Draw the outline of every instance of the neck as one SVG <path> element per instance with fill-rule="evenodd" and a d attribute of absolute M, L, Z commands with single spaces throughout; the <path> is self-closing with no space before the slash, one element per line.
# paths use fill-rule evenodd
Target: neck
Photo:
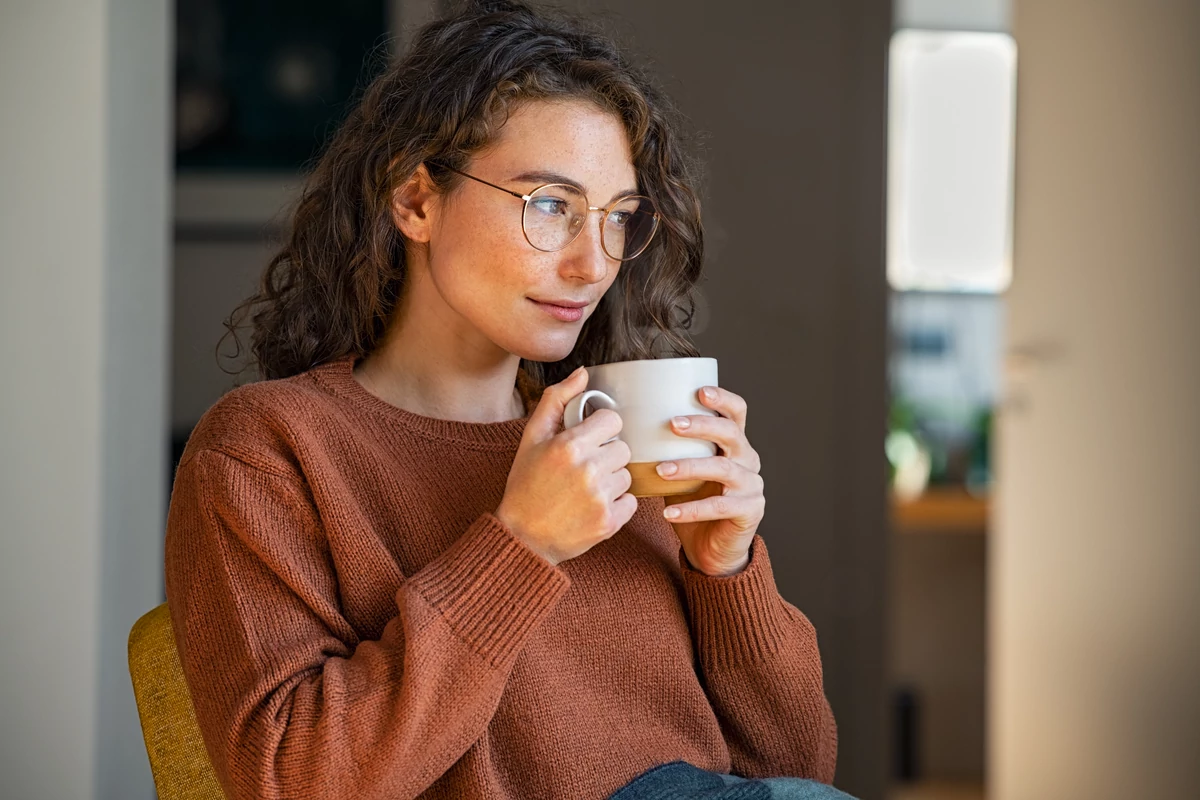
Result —
<path fill-rule="evenodd" d="M 515 386 L 520 359 L 489 342 L 477 341 L 482 338 L 475 330 L 468 333 L 439 324 L 458 315 L 421 313 L 417 310 L 435 305 L 408 297 L 402 297 L 381 345 L 354 368 L 354 378 L 368 391 L 390 404 L 419 415 L 441 419 L 479 423 L 501 422 L 526 416 L 525 404 Z M 475 347 L 466 343 L 477 340 Z"/>

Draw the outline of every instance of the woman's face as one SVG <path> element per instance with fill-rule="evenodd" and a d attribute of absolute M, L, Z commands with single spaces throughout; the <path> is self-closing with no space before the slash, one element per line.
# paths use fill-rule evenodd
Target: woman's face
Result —
<path fill-rule="evenodd" d="M 510 354 L 537 361 L 557 361 L 571 353 L 583 325 L 618 274 L 620 262 L 606 255 L 600 244 L 600 211 L 591 211 L 580 235 L 562 250 L 542 252 L 529 245 L 522 231 L 523 200 L 464 177 L 459 187 L 436 203 L 428 234 L 428 275 L 450 314 L 456 336 L 486 347 L 487 341 Z M 638 189 L 625 129 L 616 117 L 584 101 L 538 101 L 524 104 L 512 113 L 493 144 L 470 162 L 463 171 L 496 185 L 525 194 L 546 183 L 574 183 L 580 186 L 591 206 L 606 207 L 617 195 Z M 577 321 L 543 304 L 551 302 L 585 304 Z"/>

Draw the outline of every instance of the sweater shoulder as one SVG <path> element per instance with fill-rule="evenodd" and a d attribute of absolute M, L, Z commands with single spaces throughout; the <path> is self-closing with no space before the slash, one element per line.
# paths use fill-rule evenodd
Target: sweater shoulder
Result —
<path fill-rule="evenodd" d="M 300 441 L 312 435 L 333 412 L 337 400 L 314 381 L 309 372 L 286 378 L 260 381 L 239 386 L 226 393 L 206 411 L 190 434 L 180 461 L 180 468 L 202 451 L 215 451 L 267 472 L 294 474 L 297 448 Z"/>

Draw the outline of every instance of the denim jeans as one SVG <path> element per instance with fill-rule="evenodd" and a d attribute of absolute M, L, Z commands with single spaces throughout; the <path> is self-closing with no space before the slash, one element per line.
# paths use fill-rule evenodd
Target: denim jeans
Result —
<path fill-rule="evenodd" d="M 851 796 L 828 785 L 806 779 L 787 777 L 748 779 L 704 770 L 683 761 L 677 761 L 655 767 L 643 773 L 612 795 L 609 800 L 855 800 Z"/>

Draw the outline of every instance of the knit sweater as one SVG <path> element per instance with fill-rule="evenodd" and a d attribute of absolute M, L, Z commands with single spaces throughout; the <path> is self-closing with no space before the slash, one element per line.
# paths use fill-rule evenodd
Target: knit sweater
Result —
<path fill-rule="evenodd" d="M 680 759 L 709 770 L 753 777 L 788 775 L 833 780 L 837 732 L 824 692 L 815 631 L 805 616 L 779 596 L 763 539 L 755 535 L 748 567 L 733 576 L 710 577 L 690 567 L 658 499 L 641 499 L 635 516 L 616 535 L 556 567 L 531 550 L 495 516 L 528 417 L 495 423 L 470 423 L 429 418 L 390 405 L 358 385 L 348 356 L 291 378 L 248 384 L 227 394 L 206 413 L 190 437 L 175 478 L 166 537 L 166 587 L 173 628 L 204 741 L 221 783 L 230 798 L 604 798 L 648 768 Z M 530 412 L 539 394 L 522 372 L 517 384 Z"/>

